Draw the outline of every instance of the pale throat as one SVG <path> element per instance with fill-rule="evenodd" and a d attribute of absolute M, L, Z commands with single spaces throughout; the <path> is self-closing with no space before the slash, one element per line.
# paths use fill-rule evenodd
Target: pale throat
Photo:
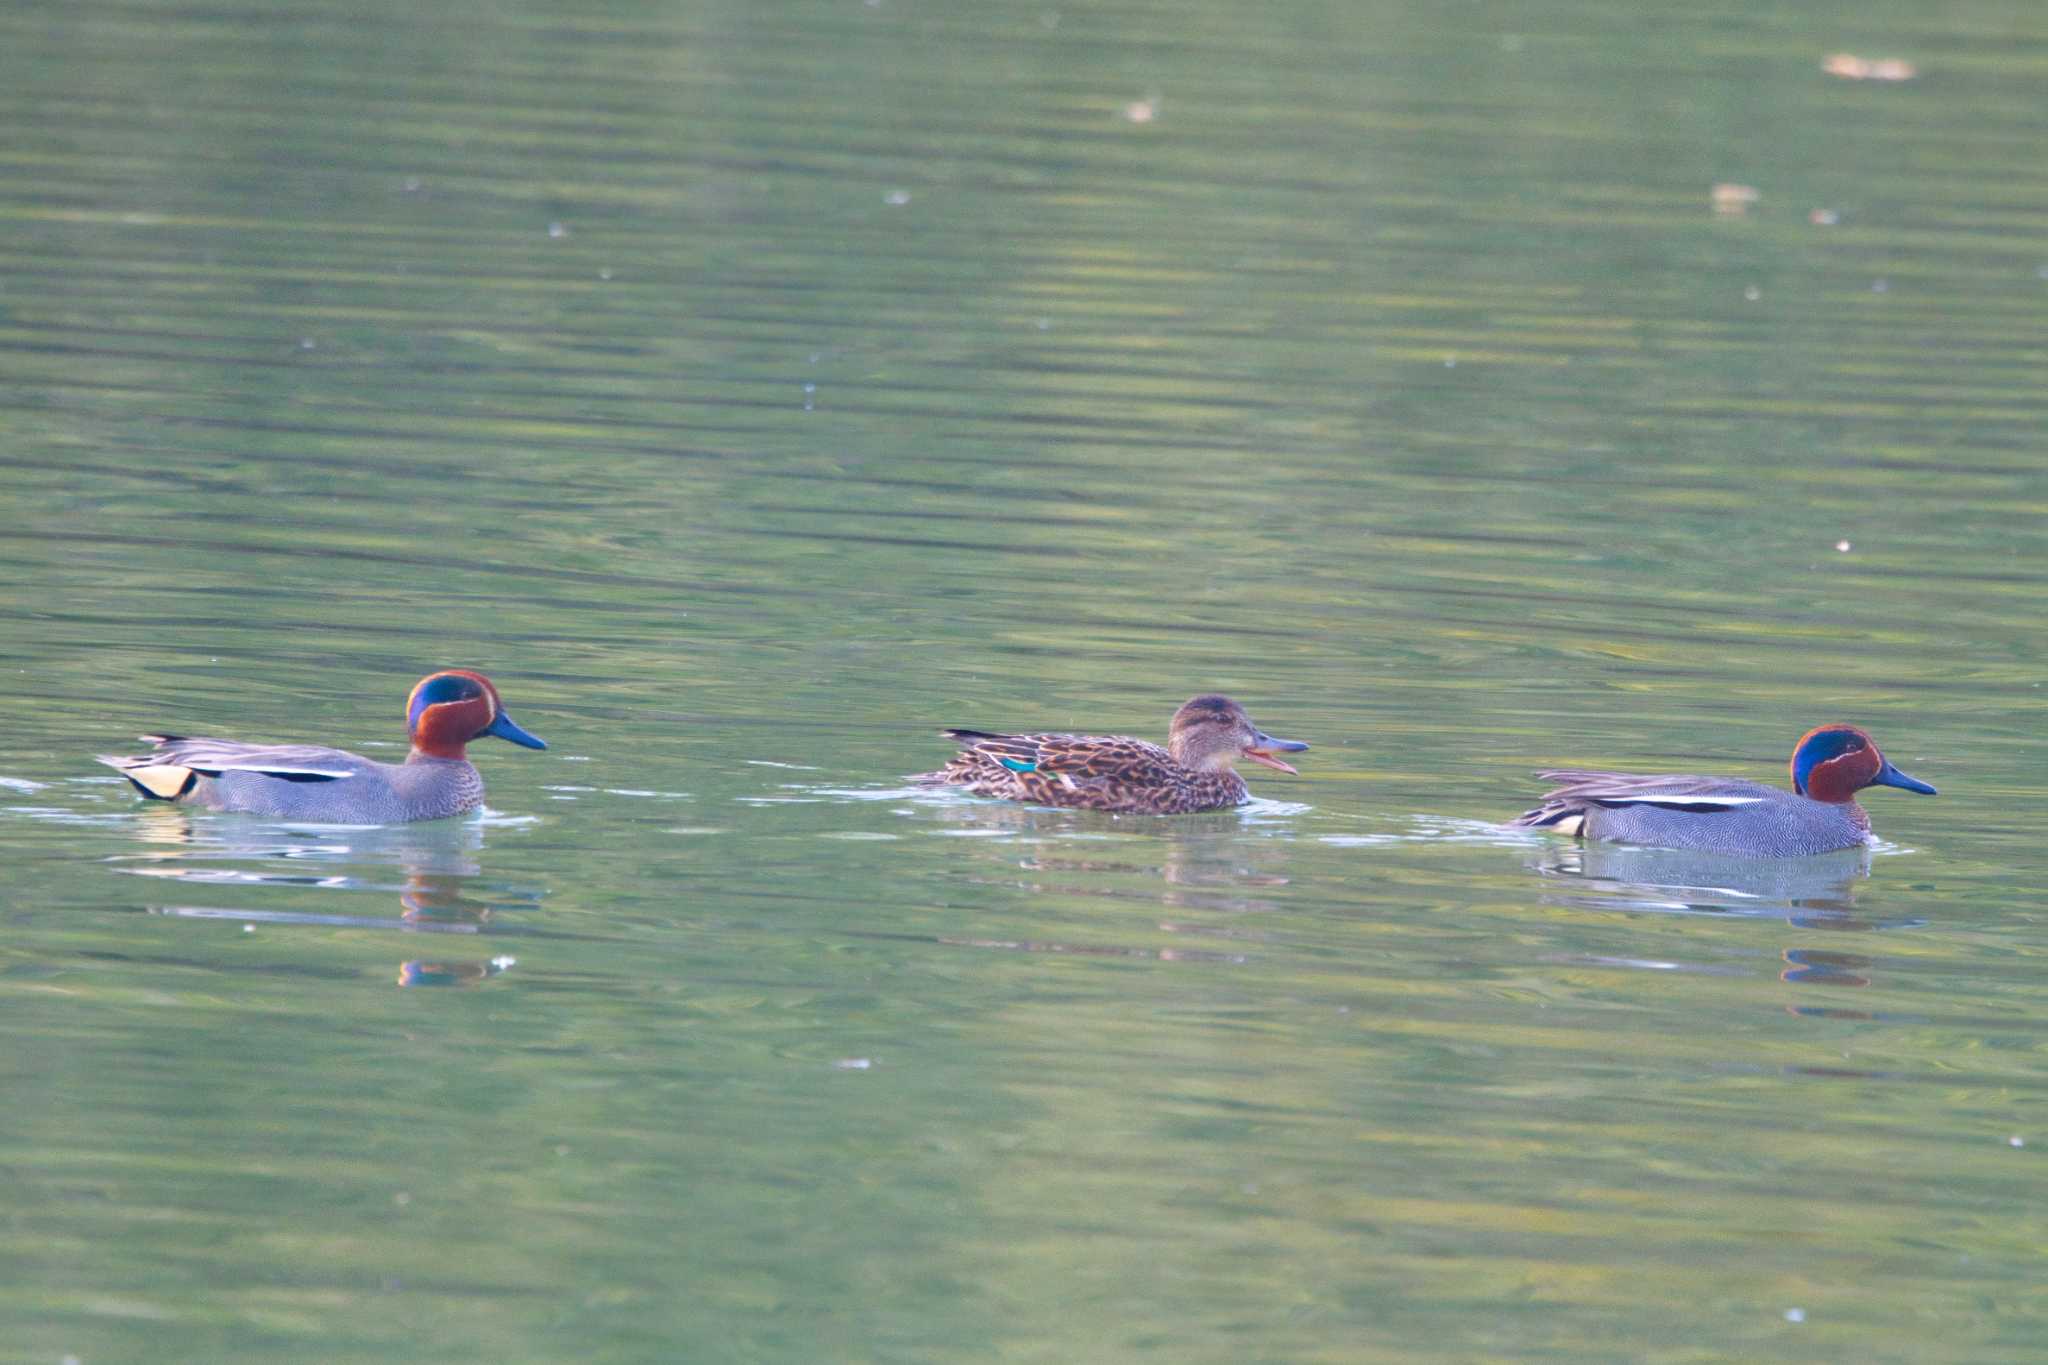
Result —
<path fill-rule="evenodd" d="M 1233 771 L 1235 755 L 1229 747 L 1204 748 L 1177 735 L 1169 746 L 1169 753 L 1182 767 L 1197 772 L 1218 773 Z"/>

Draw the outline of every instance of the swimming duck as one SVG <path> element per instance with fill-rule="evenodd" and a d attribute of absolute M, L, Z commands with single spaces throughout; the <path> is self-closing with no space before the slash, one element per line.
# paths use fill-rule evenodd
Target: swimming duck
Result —
<path fill-rule="evenodd" d="M 1541 804 L 1510 823 L 1596 840 L 1752 856 L 1802 856 L 1867 844 L 1871 839 L 1869 818 L 1854 796 L 1865 787 L 1884 785 L 1933 796 L 1937 789 L 1901 772 L 1884 759 L 1868 732 L 1848 724 L 1832 724 L 1811 730 L 1796 744 L 1791 760 L 1792 792 L 1743 780 L 1685 775 L 1639 775 L 1580 770 L 1549 770 L 1537 776 L 1561 784 L 1545 794 Z"/>
<path fill-rule="evenodd" d="M 404 764 L 387 764 L 338 749 L 309 745 L 274 745 L 147 734 L 140 738 L 156 746 L 151 753 L 135 757 L 99 756 L 99 760 L 119 770 L 144 797 L 208 809 L 315 822 L 374 824 L 436 819 L 460 813 L 481 804 L 485 789 L 480 775 L 464 754 L 466 743 L 491 735 L 531 749 L 546 749 L 545 743 L 510 720 L 491 681 L 470 670 L 448 670 L 429 675 L 414 687 L 407 703 L 407 722 L 412 748 Z"/>
<path fill-rule="evenodd" d="M 1273 738 L 1258 729 L 1237 702 L 1221 695 L 1203 695 L 1186 702 L 1173 716 L 1166 749 L 1134 737 L 1057 734 L 997 734 L 961 728 L 941 731 L 962 744 L 964 750 L 939 770 L 911 776 L 920 785 L 963 787 L 977 795 L 1048 805 L 1130 813 L 1181 814 L 1238 805 L 1249 799 L 1249 792 L 1232 765 L 1241 757 L 1292 775 L 1298 770 L 1274 754 L 1307 750 L 1307 743 Z"/>

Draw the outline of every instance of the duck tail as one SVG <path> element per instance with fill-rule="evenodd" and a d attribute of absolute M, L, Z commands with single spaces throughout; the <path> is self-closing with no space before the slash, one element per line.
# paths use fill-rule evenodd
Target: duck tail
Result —
<path fill-rule="evenodd" d="M 1554 802 L 1528 811 L 1509 823 L 1514 827 L 1547 828 L 1569 837 L 1582 835 L 1586 813 L 1584 807 L 1558 802 Z"/>
<path fill-rule="evenodd" d="M 189 793 L 197 783 L 198 774 L 193 768 L 171 763 L 153 763 L 145 759 L 97 755 L 99 761 L 120 771 L 142 796 L 150 800 L 175 801 Z"/>

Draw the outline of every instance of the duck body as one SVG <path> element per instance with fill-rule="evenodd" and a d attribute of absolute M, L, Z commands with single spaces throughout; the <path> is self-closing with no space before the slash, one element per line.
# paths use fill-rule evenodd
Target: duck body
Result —
<path fill-rule="evenodd" d="M 415 687 L 407 705 L 412 749 L 404 763 L 388 764 L 336 748 L 293 744 L 254 744 L 222 739 L 145 735 L 152 752 L 132 757 L 101 756 L 100 761 L 120 770 L 142 796 L 203 809 L 320 823 L 385 824 L 445 818 L 477 807 L 484 797 L 484 782 L 464 751 L 468 741 L 491 735 L 533 749 L 547 746 L 512 722 L 489 679 L 463 669 L 432 674 Z"/>
<path fill-rule="evenodd" d="M 1008 734 L 962 729 L 941 732 L 962 744 L 962 751 L 942 768 L 910 779 L 922 785 L 959 787 L 980 796 L 1044 805 L 1112 812 L 1175 815 L 1232 807 L 1250 799 L 1247 786 L 1231 765 L 1238 756 L 1290 773 L 1298 771 L 1272 754 L 1307 749 L 1306 743 L 1272 738 L 1255 728 L 1235 701 L 1214 695 L 1194 698 L 1175 714 L 1168 748 L 1131 737 L 1052 733 Z"/>
<path fill-rule="evenodd" d="M 1857 802 L 1823 803 L 1763 783 L 1682 775 L 1642 775 L 1573 770 L 1549 770 L 1538 775 L 1545 780 L 1563 784 L 1545 795 L 1543 805 L 1514 821 L 1519 825 L 1554 828 L 1589 840 L 1716 853 L 1767 856 L 1797 856 L 1865 845 L 1871 840 L 1869 816 Z"/>
<path fill-rule="evenodd" d="M 314 746 L 240 743 L 218 739 L 142 736 L 158 746 L 140 761 L 152 768 L 183 769 L 187 774 L 182 791 L 167 798 L 159 796 L 134 775 L 130 780 L 146 795 L 201 809 L 250 813 L 287 819 L 339 823 L 396 823 L 443 818 L 469 810 L 481 802 L 485 790 L 482 776 L 471 762 L 412 754 L 405 763 L 387 764 L 339 749 Z M 103 759 L 118 766 L 139 761 Z"/>
<path fill-rule="evenodd" d="M 1591 840 L 1747 856 L 1776 857 L 1804 856 L 1866 845 L 1872 840 L 1869 816 L 1855 799 L 1856 791 L 1882 784 L 1933 796 L 1936 789 L 1901 772 L 1884 759 L 1867 733 L 1853 726 L 1833 725 L 1811 731 L 1796 745 L 1792 761 L 1793 791 L 1744 780 L 1683 774 L 1643 775 L 1572 769 L 1543 771 L 1538 777 L 1560 784 L 1545 794 L 1540 805 L 1511 822 L 1515 826 L 1546 829 Z"/>
<path fill-rule="evenodd" d="M 1046 805 L 1131 813 L 1183 814 L 1240 805 L 1250 798 L 1247 785 L 1235 771 L 1199 772 L 1182 767 L 1162 746 L 1126 736 L 1093 736 L 1047 733 L 1008 735 L 950 728 L 944 734 L 962 742 L 964 750 L 941 770 L 915 777 L 922 784 L 958 786 L 980 796 Z"/>

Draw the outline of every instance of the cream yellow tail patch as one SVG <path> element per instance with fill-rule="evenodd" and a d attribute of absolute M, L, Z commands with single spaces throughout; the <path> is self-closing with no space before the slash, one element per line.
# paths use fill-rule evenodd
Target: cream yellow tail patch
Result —
<path fill-rule="evenodd" d="M 166 801 L 175 800 L 186 792 L 195 778 L 192 768 L 174 764 L 157 764 L 123 769 L 123 774 L 147 796 Z"/>

